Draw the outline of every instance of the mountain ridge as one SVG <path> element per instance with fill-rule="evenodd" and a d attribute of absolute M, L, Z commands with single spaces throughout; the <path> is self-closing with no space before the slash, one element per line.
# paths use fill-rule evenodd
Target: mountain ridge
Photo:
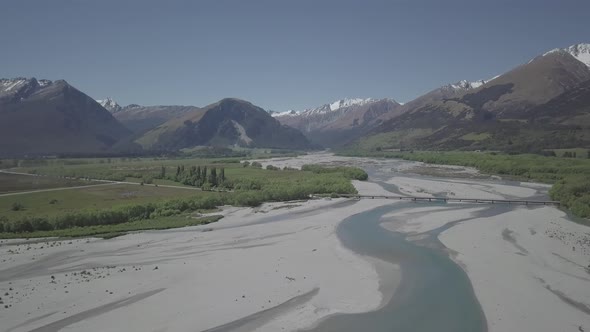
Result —
<path fill-rule="evenodd" d="M 575 108 L 570 115 L 585 120 L 575 128 L 547 117 L 542 124 L 535 120 L 535 114 L 549 104 L 586 84 L 590 79 L 590 67 L 567 51 L 561 50 L 547 52 L 494 78 L 475 88 L 464 91 L 451 91 L 447 89 L 436 89 L 404 105 L 403 114 L 396 118 L 387 120 L 353 145 L 369 149 L 377 148 L 466 149 L 494 149 L 520 151 L 532 151 L 551 146 L 563 147 L 574 144 L 589 144 L 585 136 L 590 136 L 587 129 L 588 119 L 585 108 Z M 559 116 L 553 108 L 553 116 Z M 550 136 L 551 140 L 541 139 Z M 571 135 L 577 136 L 572 140 Z"/>
<path fill-rule="evenodd" d="M 53 81 L 22 77 L 13 79 L 0 79 L 0 155 L 31 155 L 65 153 L 95 153 L 108 151 L 118 142 L 130 134 L 129 130 L 122 125 L 105 109 L 93 99 L 69 84 L 64 80 Z"/>
<path fill-rule="evenodd" d="M 226 98 L 202 108 L 193 110 L 179 117 L 174 118 L 147 132 L 135 141 L 146 148 L 181 149 L 199 146 L 236 146 L 270 148 L 309 149 L 314 146 L 297 130 L 283 125 L 264 110 L 247 101 L 235 98 Z"/>

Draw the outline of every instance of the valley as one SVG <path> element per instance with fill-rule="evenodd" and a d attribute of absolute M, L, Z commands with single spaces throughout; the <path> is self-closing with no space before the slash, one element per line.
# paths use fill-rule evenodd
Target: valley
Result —
<path fill-rule="evenodd" d="M 34 11 L 17 1 L 2 7 L 4 78 L 0 78 L 0 332 L 113 331 L 200 331 L 205 332 L 326 331 L 479 332 L 545 331 L 590 332 L 590 44 L 583 42 L 589 5 L 536 3 L 505 6 L 487 3 L 305 1 L 283 3 L 239 2 L 80 2 L 37 3 Z"/>
<path fill-rule="evenodd" d="M 393 327 L 408 331 L 503 331 L 519 329 L 561 330 L 590 328 L 586 305 L 590 300 L 582 289 L 588 288 L 587 265 L 590 255 L 590 235 L 589 230 L 555 207 L 435 203 L 395 202 L 380 199 L 368 200 L 326 198 L 257 204 L 251 207 L 223 206 L 203 214 L 224 216 L 217 222 L 175 229 L 135 232 L 111 238 L 0 240 L 0 288 L 5 306 L 0 315 L 8 331 L 55 331 L 61 329 L 106 330 L 122 328 L 137 330 L 159 327 L 183 330 L 189 326 L 197 331 L 274 331 L 278 329 L 320 331 L 356 331 L 360 328 L 387 332 Z M 260 163 L 260 169 L 207 162 L 208 166 L 225 165 L 228 178 L 241 172 L 267 179 L 286 177 L 294 184 L 294 174 L 313 175 L 296 169 L 313 162 L 323 168 L 348 167 L 365 169 L 368 181 L 351 180 L 357 193 L 369 195 L 410 194 L 532 199 L 547 198 L 549 186 L 530 182 L 507 181 L 463 167 L 430 166 L 412 161 L 366 157 L 340 157 L 325 153 L 298 156 L 249 160 L 250 164 Z M 147 199 L 163 199 L 166 188 L 143 185 L 128 186 L 124 191 L 145 191 Z M 134 165 L 176 165 L 180 160 L 146 160 L 126 162 L 111 161 L 113 169 Z M 124 318 L 142 312 L 158 312 L 137 321 Z M 193 191 L 179 189 L 174 195 L 189 194 Z M 172 302 L 176 306 L 160 306 Z"/>

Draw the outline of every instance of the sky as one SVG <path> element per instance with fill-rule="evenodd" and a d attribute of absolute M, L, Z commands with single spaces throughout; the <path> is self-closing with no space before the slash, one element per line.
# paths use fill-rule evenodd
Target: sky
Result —
<path fill-rule="evenodd" d="M 268 110 L 282 111 L 314 107 L 343 98 L 391 98 L 405 103 L 442 85 L 465 79 L 472 80 L 491 78 L 551 49 L 590 41 L 590 1 L 584 0 L 429 0 L 398 1 L 394 0 L 213 0 L 209 1 L 97 0 L 0 0 L 0 77 L 30 77 L 65 80 L 95 99 L 111 97 L 120 104 L 204 106 L 226 97 L 245 99 Z"/>

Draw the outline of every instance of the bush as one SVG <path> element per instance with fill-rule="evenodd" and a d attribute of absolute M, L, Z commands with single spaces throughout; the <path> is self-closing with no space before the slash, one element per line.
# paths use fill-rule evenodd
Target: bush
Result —
<path fill-rule="evenodd" d="M 355 180 L 366 181 L 368 178 L 368 174 L 363 170 L 359 168 L 355 167 L 347 167 L 343 166 L 339 167 L 328 167 L 319 165 L 311 164 L 303 165 L 301 169 L 304 171 L 310 171 L 317 174 L 334 173 L 340 173 L 346 178 L 351 180 Z"/>
<path fill-rule="evenodd" d="M 24 206 L 20 203 L 18 202 L 14 202 L 11 207 L 11 210 L 14 211 L 20 211 L 24 210 Z"/>

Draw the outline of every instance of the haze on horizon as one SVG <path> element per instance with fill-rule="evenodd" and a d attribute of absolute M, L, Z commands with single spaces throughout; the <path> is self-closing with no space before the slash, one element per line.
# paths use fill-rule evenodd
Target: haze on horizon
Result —
<path fill-rule="evenodd" d="M 111 97 L 123 105 L 134 103 L 146 105 L 175 104 L 203 106 L 226 97 L 239 97 L 271 110 L 303 109 L 346 97 L 388 97 L 404 103 L 441 85 L 465 79 L 473 80 L 490 78 L 553 48 L 588 42 L 587 19 L 590 3 L 586 1 L 496 1 L 489 3 L 474 1 L 309 1 L 157 1 L 71 0 L 39 1 L 5 1 L 0 12 L 0 30 L 10 33 L 0 34 L 2 77 L 21 76 L 65 80 L 95 98 Z"/>

